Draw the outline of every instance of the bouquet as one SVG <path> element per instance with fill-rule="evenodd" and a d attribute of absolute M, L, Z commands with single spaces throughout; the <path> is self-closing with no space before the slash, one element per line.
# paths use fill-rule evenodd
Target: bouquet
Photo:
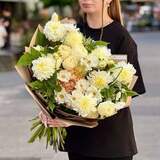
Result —
<path fill-rule="evenodd" d="M 135 80 L 135 75 L 136 71 L 132 64 L 126 62 L 126 59 L 121 60 L 112 55 L 110 49 L 107 47 L 108 43 L 101 41 L 95 41 L 90 38 L 86 38 L 75 25 L 63 23 L 59 20 L 58 14 L 54 13 L 50 21 L 45 24 L 44 29 L 39 25 L 31 41 L 30 46 L 25 48 L 25 53 L 20 58 L 17 63 L 16 68 L 18 72 L 26 82 L 25 84 L 26 88 L 40 107 L 43 112 L 52 118 L 58 117 L 74 125 L 92 128 L 98 126 L 98 121 L 117 114 L 119 110 L 127 106 L 128 97 L 138 94 L 132 90 Z M 32 119 L 33 123 L 31 129 L 34 132 L 29 141 L 31 143 L 46 136 L 46 147 L 49 143 L 56 151 L 60 146 L 63 148 L 67 133 L 65 128 L 47 127 L 40 121 L 39 117 Z"/>

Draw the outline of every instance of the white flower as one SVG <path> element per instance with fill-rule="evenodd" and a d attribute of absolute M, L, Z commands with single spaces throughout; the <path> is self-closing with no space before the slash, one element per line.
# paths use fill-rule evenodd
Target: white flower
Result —
<path fill-rule="evenodd" d="M 65 45 L 63 45 L 63 44 L 59 46 L 58 51 L 59 52 L 57 52 L 60 57 L 64 60 L 65 59 L 72 54 L 72 50 L 69 46 Z"/>
<path fill-rule="evenodd" d="M 98 66 L 101 68 L 105 67 L 108 63 L 111 56 L 111 50 L 104 46 L 99 46 L 90 53 L 94 55 L 98 58 L 99 62 Z"/>
<path fill-rule="evenodd" d="M 81 58 L 80 63 L 80 64 L 85 66 L 86 68 L 86 70 L 92 70 L 92 68 L 96 68 L 98 65 L 98 59 L 95 55 L 91 54 L 89 54 L 89 55 L 83 58 Z"/>
<path fill-rule="evenodd" d="M 136 71 L 132 64 L 128 63 L 126 63 L 122 61 L 123 62 L 119 62 L 115 67 L 115 68 L 119 68 L 120 69 L 115 69 L 115 72 L 112 74 L 116 77 L 119 73 L 120 71 L 120 75 L 118 76 L 118 80 L 123 83 L 128 84 L 130 84 L 132 82 L 133 76 L 136 72 Z M 122 72 L 121 70 L 122 68 Z"/>
<path fill-rule="evenodd" d="M 52 15 L 51 20 L 53 22 L 58 22 L 59 20 L 59 18 L 56 12 L 55 11 Z"/>
<path fill-rule="evenodd" d="M 88 52 L 85 47 L 81 44 L 82 45 L 74 45 L 72 48 L 72 55 L 76 57 L 77 57 L 78 61 L 79 60 L 84 57 L 87 57 L 88 53 Z"/>
<path fill-rule="evenodd" d="M 76 99 L 75 103 L 75 107 L 79 110 L 79 114 L 83 117 L 86 117 L 89 113 L 97 111 L 96 110 L 97 101 L 96 99 L 92 97 L 87 95 L 84 95 L 82 96 L 77 99 Z"/>
<path fill-rule="evenodd" d="M 98 103 L 102 101 L 102 97 L 100 92 L 96 87 L 92 86 L 91 86 L 87 88 L 86 93 L 88 95 L 93 96 L 91 97 L 96 98 Z"/>
<path fill-rule="evenodd" d="M 116 104 L 115 104 L 110 101 L 106 101 L 104 102 L 103 102 L 99 104 L 97 109 L 99 114 L 100 114 L 101 118 L 108 117 L 109 117 L 117 113 Z"/>
<path fill-rule="evenodd" d="M 60 70 L 62 71 L 58 72 L 57 77 L 57 79 L 63 82 L 68 82 L 71 78 L 71 73 L 69 71 L 65 70 Z"/>
<path fill-rule="evenodd" d="M 32 61 L 33 67 L 32 65 L 32 70 L 34 74 L 32 75 L 35 77 L 39 80 L 41 81 L 49 79 L 54 73 L 55 71 L 55 62 L 56 64 L 55 60 L 51 54 L 46 55 L 48 56 L 39 57 L 38 59 Z"/>
<path fill-rule="evenodd" d="M 109 83 L 112 82 L 113 79 L 111 75 L 109 75 L 111 74 L 105 71 L 92 71 L 89 76 L 90 77 L 88 77 L 91 84 L 92 85 L 99 89 L 102 89 L 108 86 Z"/>
<path fill-rule="evenodd" d="M 48 39 L 54 42 L 57 41 L 63 41 L 64 38 L 66 33 L 65 30 L 64 25 L 63 25 L 58 21 L 56 22 L 52 21 L 48 21 L 45 26 L 44 29 L 44 33 Z"/>
<path fill-rule="evenodd" d="M 67 102 L 67 91 L 66 93 L 65 89 L 63 89 L 59 92 L 55 92 L 55 99 L 58 104 L 63 104 Z"/>
<path fill-rule="evenodd" d="M 86 91 L 89 86 L 89 82 L 85 79 L 80 79 L 76 84 L 75 88 L 83 93 Z"/>

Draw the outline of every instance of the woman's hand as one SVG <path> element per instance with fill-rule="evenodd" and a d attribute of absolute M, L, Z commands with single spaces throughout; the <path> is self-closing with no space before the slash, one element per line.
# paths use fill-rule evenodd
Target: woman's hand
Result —
<path fill-rule="evenodd" d="M 67 127 L 72 126 L 68 123 L 64 122 L 65 121 L 58 119 L 60 118 L 51 119 L 51 118 L 47 116 L 41 111 L 39 114 L 39 117 L 42 122 L 45 126 L 46 127 Z"/>

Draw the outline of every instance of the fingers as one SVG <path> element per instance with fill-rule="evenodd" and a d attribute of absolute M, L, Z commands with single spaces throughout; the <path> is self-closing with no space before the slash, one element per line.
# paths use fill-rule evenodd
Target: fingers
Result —
<path fill-rule="evenodd" d="M 53 119 L 52 119 L 48 117 L 41 111 L 39 114 L 39 117 L 42 122 L 45 126 L 45 127 L 49 127 L 47 126 L 52 127 L 69 127 L 70 125 L 57 118 Z"/>

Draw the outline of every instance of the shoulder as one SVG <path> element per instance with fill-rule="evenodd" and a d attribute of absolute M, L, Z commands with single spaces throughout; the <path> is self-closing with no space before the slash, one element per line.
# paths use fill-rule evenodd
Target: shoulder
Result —
<path fill-rule="evenodd" d="M 137 47 L 137 45 L 135 41 L 131 35 L 124 26 L 120 24 L 120 23 L 115 21 L 114 24 L 114 34 L 117 34 L 118 38 L 117 36 L 118 39 L 119 37 L 121 44 L 123 43 L 132 45 L 136 47 Z"/>

